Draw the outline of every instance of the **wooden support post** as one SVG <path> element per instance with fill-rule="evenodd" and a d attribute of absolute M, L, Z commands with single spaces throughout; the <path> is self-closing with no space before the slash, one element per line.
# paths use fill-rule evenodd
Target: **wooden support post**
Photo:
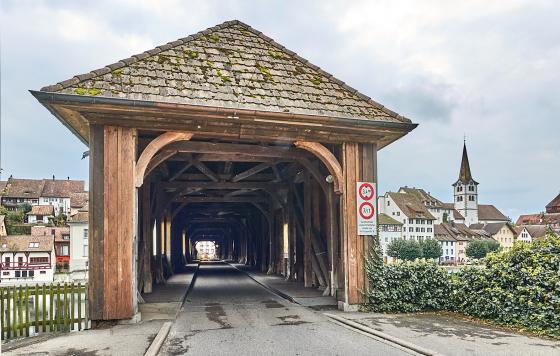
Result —
<path fill-rule="evenodd" d="M 143 264 L 143 289 L 144 293 L 152 293 L 152 279 L 153 281 L 151 263 L 153 248 L 153 223 L 151 217 L 150 196 L 151 182 L 145 182 L 142 187 L 142 226 L 143 248 L 143 254 L 141 263 Z"/>
<path fill-rule="evenodd" d="M 360 237 L 357 234 L 357 219 L 356 214 L 357 210 L 356 191 L 356 183 L 358 180 L 361 166 L 358 145 L 357 143 L 344 143 L 342 148 L 343 162 L 343 168 L 344 192 L 342 200 L 343 222 L 343 255 L 345 270 L 345 306 L 357 304 L 361 301 L 360 290 L 363 286 L 358 284 L 358 275 L 364 272 L 358 270 L 358 261 L 360 253 L 358 241 Z"/>
<path fill-rule="evenodd" d="M 313 283 L 312 268 L 312 244 L 311 240 L 312 230 L 312 209 L 311 188 L 312 190 L 310 175 L 306 171 L 305 176 L 303 193 L 304 193 L 303 205 L 304 211 L 303 210 L 304 218 L 304 262 L 303 260 L 304 268 L 304 287 L 311 287 Z"/>
<path fill-rule="evenodd" d="M 377 151 L 375 145 L 371 144 L 344 143 L 342 152 L 343 156 L 344 188 L 344 194 L 342 200 L 342 210 L 344 213 L 342 217 L 343 231 L 343 255 L 345 270 L 345 300 L 346 306 L 364 302 L 362 293 L 366 291 L 367 283 L 364 265 L 368 250 L 368 236 L 358 236 L 357 227 L 357 219 L 356 182 L 361 181 L 376 181 L 376 165 L 377 167 L 376 154 Z"/>
<path fill-rule="evenodd" d="M 134 163 L 135 159 L 136 133 L 134 129 L 117 127 L 92 125 L 90 129 L 90 185 L 90 228 L 91 233 L 90 254 L 90 281 L 89 295 L 90 311 L 92 320 L 126 319 L 133 317 L 136 307 L 134 303 L 136 293 L 134 289 L 133 252 L 135 209 Z"/>
<path fill-rule="evenodd" d="M 268 251 L 269 257 L 267 274 L 271 274 L 275 273 L 276 253 L 276 246 L 275 237 L 276 239 L 275 222 L 276 218 L 274 214 L 274 209 L 270 203 L 269 208 L 269 219 L 267 220 L 268 226 L 268 239 L 269 247 L 268 245 L 269 253 Z"/>
<path fill-rule="evenodd" d="M 296 238 L 295 215 L 295 205 L 293 193 L 293 185 L 288 191 L 288 201 L 287 205 L 288 211 L 288 259 L 289 271 L 288 275 L 290 280 L 295 280 L 296 271 L 295 264 L 295 242 Z"/>

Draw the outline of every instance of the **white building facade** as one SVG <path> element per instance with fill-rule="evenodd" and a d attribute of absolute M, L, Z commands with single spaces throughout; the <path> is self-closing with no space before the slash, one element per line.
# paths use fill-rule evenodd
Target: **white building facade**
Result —
<path fill-rule="evenodd" d="M 52 283 L 56 265 L 56 259 L 54 247 L 54 238 L 49 236 L 39 236 L 16 235 L 12 236 L 5 236 L 0 241 L 0 285 L 47 283 Z"/>
<path fill-rule="evenodd" d="M 89 245 L 88 212 L 83 210 L 70 217 L 67 223 L 70 227 L 70 254 L 69 271 L 73 280 L 87 280 L 88 276 L 89 263 L 88 254 Z"/>

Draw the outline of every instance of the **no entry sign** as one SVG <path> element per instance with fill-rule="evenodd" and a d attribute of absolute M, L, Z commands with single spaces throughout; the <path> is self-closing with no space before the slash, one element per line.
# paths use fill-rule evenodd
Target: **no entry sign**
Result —
<path fill-rule="evenodd" d="M 376 184 L 371 182 L 357 182 L 357 219 L 358 235 L 376 235 L 376 219 L 377 199 Z"/>

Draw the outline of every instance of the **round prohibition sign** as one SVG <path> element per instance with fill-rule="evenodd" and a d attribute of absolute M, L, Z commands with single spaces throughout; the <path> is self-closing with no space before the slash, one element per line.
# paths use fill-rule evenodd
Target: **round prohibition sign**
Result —
<path fill-rule="evenodd" d="M 362 218 L 366 220 L 367 220 L 371 219 L 374 215 L 375 214 L 375 210 L 372 204 L 368 202 L 364 202 L 360 205 L 359 209 L 359 213 Z"/>
<path fill-rule="evenodd" d="M 370 200 L 373 198 L 374 194 L 374 190 L 373 186 L 369 183 L 362 183 L 359 188 L 359 192 L 358 192 L 361 199 L 366 200 Z"/>

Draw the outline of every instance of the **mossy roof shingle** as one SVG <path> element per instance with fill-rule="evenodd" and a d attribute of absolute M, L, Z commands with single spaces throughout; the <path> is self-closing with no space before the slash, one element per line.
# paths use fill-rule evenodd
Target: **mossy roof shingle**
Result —
<path fill-rule="evenodd" d="M 251 27 L 239 21 L 229 21 L 222 24 L 120 61 L 105 67 L 41 89 L 48 92 L 160 102 L 299 114 L 403 123 L 410 123 L 409 119 L 403 117 L 367 97 Z"/>

